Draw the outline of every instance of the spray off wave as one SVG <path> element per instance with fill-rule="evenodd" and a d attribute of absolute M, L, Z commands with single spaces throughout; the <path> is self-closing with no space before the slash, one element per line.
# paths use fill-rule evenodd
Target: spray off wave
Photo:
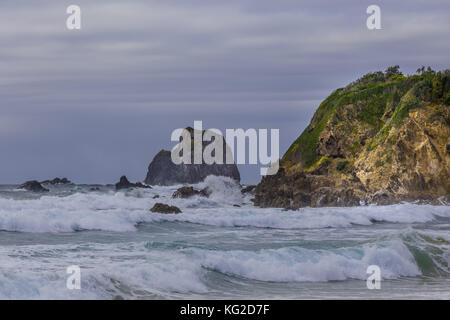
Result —
<path fill-rule="evenodd" d="M 450 208 L 446 206 L 403 204 L 387 206 L 366 206 L 346 208 L 303 208 L 297 211 L 283 211 L 279 209 L 264 209 L 253 207 L 248 196 L 246 197 L 241 194 L 239 185 L 230 178 L 209 176 L 203 183 L 194 186 L 198 189 L 207 187 L 213 192 L 209 198 L 197 196 L 186 199 L 174 199 L 170 197 L 177 187 L 156 187 L 150 190 L 135 190 L 116 192 L 112 191 L 98 192 L 76 192 L 66 196 L 52 195 L 45 195 L 35 199 L 17 200 L 0 196 L 0 230 L 23 232 L 71 232 L 85 230 L 124 231 L 135 231 L 139 223 L 158 223 L 168 221 L 178 221 L 222 227 L 245 227 L 285 229 L 344 228 L 356 225 L 371 225 L 378 222 L 399 223 L 406 224 L 430 222 L 440 218 L 450 218 Z M 157 201 L 180 207 L 184 213 L 177 215 L 166 215 L 148 212 Z M 152 199 L 155 194 L 159 195 L 159 199 Z"/>

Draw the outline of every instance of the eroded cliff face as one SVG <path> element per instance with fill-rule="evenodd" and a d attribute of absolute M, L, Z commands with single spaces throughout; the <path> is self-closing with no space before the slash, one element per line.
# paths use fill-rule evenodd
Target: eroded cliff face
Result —
<path fill-rule="evenodd" d="M 256 189 L 255 205 L 263 207 L 276 207 L 295 208 L 307 206 L 351 206 L 363 204 L 388 204 L 404 201 L 425 201 L 438 203 L 448 201 L 450 193 L 450 70 L 437 73 L 433 71 L 407 77 L 397 71 L 392 74 L 379 72 L 369 74 L 346 87 L 335 91 L 320 105 L 309 125 L 282 158 L 279 172 L 274 176 L 264 177 Z"/>

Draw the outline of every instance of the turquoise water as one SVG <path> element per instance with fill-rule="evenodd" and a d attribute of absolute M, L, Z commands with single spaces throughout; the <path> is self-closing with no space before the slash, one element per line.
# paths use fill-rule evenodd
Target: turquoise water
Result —
<path fill-rule="evenodd" d="M 53 186 L 49 194 L 39 195 L 19 190 L 14 186 L 0 186 L 0 299 L 222 299 L 333 299 L 337 298 L 382 299 L 389 298 L 450 299 L 450 207 L 408 204 L 379 207 L 331 208 L 306 208 L 296 211 L 254 208 L 249 196 L 243 198 L 238 187 L 230 180 L 212 177 L 196 187 L 208 186 L 214 190 L 210 198 L 171 199 L 171 195 L 178 186 L 115 192 L 111 186 L 101 186 L 100 191 L 91 191 L 92 186 Z M 368 290 L 366 284 L 368 265 L 379 265 L 382 278 L 380 290 Z M 81 290 L 68 290 L 66 268 L 77 264 L 81 269 Z M 148 211 L 156 201 L 179 206 L 184 213 L 177 215 L 156 214 Z M 156 193 L 160 199 L 152 199 Z"/>

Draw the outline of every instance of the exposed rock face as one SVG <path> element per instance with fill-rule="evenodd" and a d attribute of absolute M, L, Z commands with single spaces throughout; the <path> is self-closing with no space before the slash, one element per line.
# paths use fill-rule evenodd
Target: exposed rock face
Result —
<path fill-rule="evenodd" d="M 223 164 L 219 164 L 215 163 L 210 165 L 205 163 L 199 164 L 194 164 L 194 152 L 193 150 L 194 146 L 193 139 L 194 129 L 190 128 L 186 128 L 191 132 L 192 143 L 191 160 L 191 164 L 182 163 L 177 165 L 172 162 L 170 151 L 162 150 L 156 155 L 148 167 L 148 172 L 144 183 L 151 185 L 165 185 L 163 186 L 178 184 L 194 184 L 203 181 L 206 177 L 210 175 L 231 177 L 232 178 L 239 182 L 240 180 L 240 175 L 236 164 L 226 164 L 226 151 L 228 147 L 223 136 L 223 156 L 224 154 Z M 202 145 L 203 150 L 212 142 L 203 142 Z M 204 134 L 205 130 L 201 133 Z"/>
<path fill-rule="evenodd" d="M 156 203 L 150 211 L 152 212 L 168 214 L 178 214 L 183 212 L 177 207 L 175 206 L 170 206 L 166 204 L 160 203 Z"/>
<path fill-rule="evenodd" d="M 41 184 L 48 184 L 52 185 L 65 184 L 72 184 L 72 182 L 66 178 L 56 178 L 52 180 L 46 180 L 41 182 Z"/>
<path fill-rule="evenodd" d="M 421 201 L 436 202 L 438 198 L 448 202 L 450 195 L 450 70 L 438 73 L 431 71 L 417 75 L 406 77 L 399 73 L 386 79 L 386 73 L 376 73 L 367 75 L 345 88 L 337 90 L 320 105 L 309 125 L 282 158 L 279 172 L 274 176 L 264 177 L 256 189 L 255 205 L 263 207 L 273 207 L 296 208 L 307 206 L 354 206 L 362 203 L 383 205 L 404 201 Z"/>
<path fill-rule="evenodd" d="M 133 188 L 151 188 L 151 187 L 138 182 L 139 183 L 133 183 L 129 182 L 126 176 L 122 176 L 120 179 L 120 181 L 115 185 L 116 189 L 117 190 Z"/>
<path fill-rule="evenodd" d="M 19 186 L 19 189 L 24 189 L 28 191 L 37 192 L 49 192 L 49 190 L 45 188 L 37 181 L 29 181 Z"/>
<path fill-rule="evenodd" d="M 256 186 L 257 185 L 251 185 L 247 186 L 243 188 L 242 187 L 241 193 L 244 194 L 248 194 L 246 193 L 252 194 L 254 193 Z"/>
<path fill-rule="evenodd" d="M 192 196 L 197 195 L 205 197 L 209 197 L 211 193 L 211 190 L 207 187 L 201 190 L 195 190 L 193 187 L 185 186 L 178 189 L 178 190 L 173 193 L 172 198 L 188 198 Z"/>

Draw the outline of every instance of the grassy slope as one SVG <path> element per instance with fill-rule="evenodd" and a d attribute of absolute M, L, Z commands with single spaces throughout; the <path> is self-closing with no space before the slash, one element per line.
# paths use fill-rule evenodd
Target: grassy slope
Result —
<path fill-rule="evenodd" d="M 316 151 L 320 134 L 326 129 L 330 122 L 334 124 L 347 120 L 342 118 L 340 108 L 347 105 L 359 105 L 354 109 L 356 113 L 355 118 L 360 122 L 374 129 L 375 135 L 367 147 L 374 148 L 387 137 L 392 126 L 398 127 L 411 110 L 431 103 L 441 103 L 450 106 L 450 70 L 437 73 L 433 71 L 406 77 L 401 74 L 393 75 L 386 79 L 386 74 L 380 73 L 372 73 L 365 76 L 346 87 L 334 91 L 326 100 L 321 103 L 309 125 L 300 136 L 290 147 L 283 157 L 283 161 L 287 166 L 300 165 L 305 170 L 321 161 L 321 157 Z M 382 120 L 383 114 L 392 110 L 390 118 Z M 356 146 L 359 141 L 354 141 Z"/>

